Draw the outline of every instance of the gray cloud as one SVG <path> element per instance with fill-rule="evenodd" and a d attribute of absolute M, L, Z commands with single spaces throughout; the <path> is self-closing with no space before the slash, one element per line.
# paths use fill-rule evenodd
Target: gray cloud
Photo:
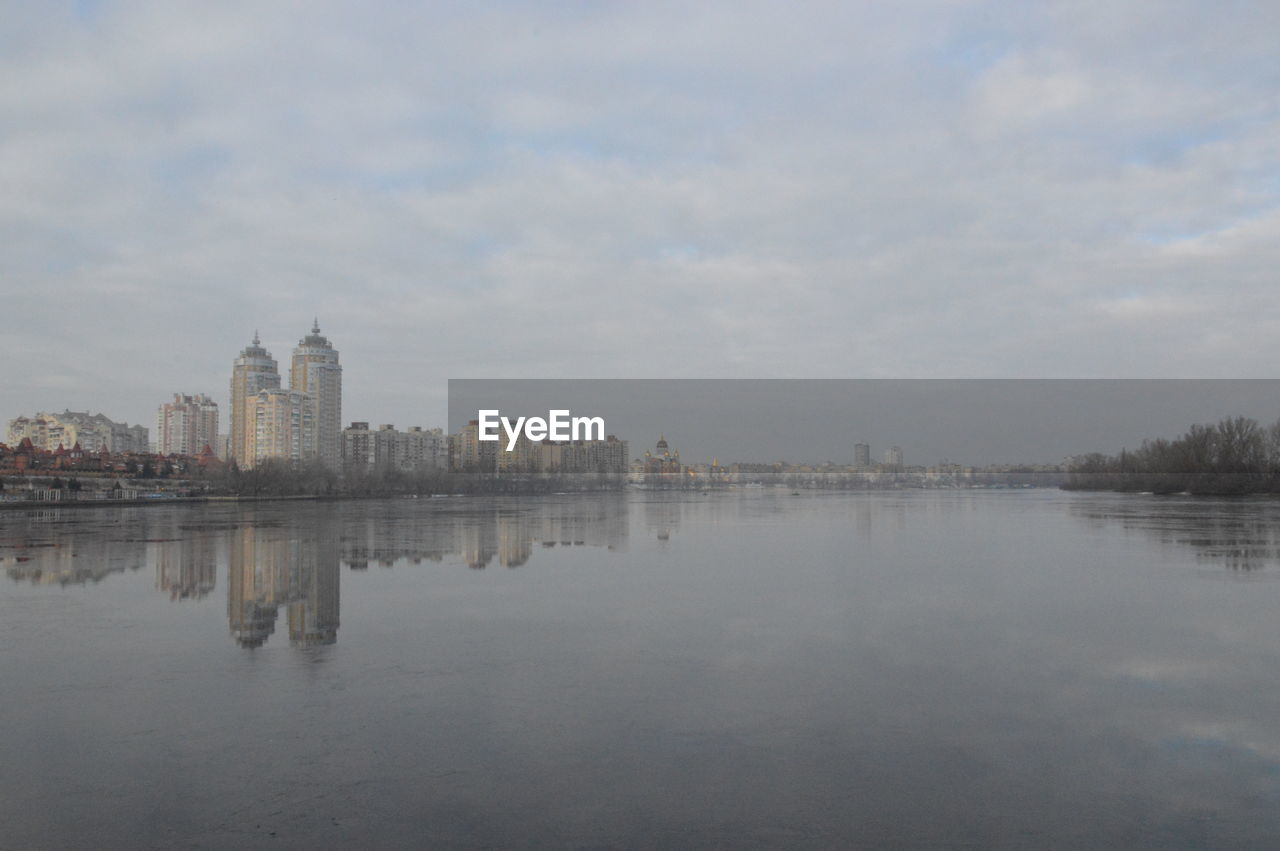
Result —
<path fill-rule="evenodd" d="M 256 327 L 280 360 L 316 315 L 343 355 L 347 419 L 442 424 L 446 377 L 1269 376 L 1280 353 L 1271 286 L 1280 253 L 1278 10 L 1213 4 L 955 4 L 941 1 L 900 4 L 472 4 L 76 4 L 59 9 L 7 3 L 0 27 L 0 278 L 8 322 L 0 343 L 0 416 L 72 406 L 144 423 L 173 391 L 225 394 L 231 362 Z"/>

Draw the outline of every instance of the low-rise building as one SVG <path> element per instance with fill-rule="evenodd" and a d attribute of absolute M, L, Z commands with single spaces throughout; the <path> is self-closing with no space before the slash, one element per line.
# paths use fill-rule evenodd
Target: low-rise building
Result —
<path fill-rule="evenodd" d="M 28 438 L 36 448 L 53 451 L 59 446 L 70 447 L 79 443 L 85 452 L 97 452 L 104 448 L 113 453 L 148 453 L 150 449 L 148 429 L 139 425 L 133 426 L 111 420 L 104 415 L 66 410 L 62 414 L 38 413 L 33 417 L 20 416 L 9 421 L 6 442 L 10 446 L 16 446 Z"/>

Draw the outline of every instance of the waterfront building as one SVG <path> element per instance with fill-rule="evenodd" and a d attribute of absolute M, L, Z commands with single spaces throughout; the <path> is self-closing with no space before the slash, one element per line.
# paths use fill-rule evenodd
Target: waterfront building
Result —
<path fill-rule="evenodd" d="M 404 432 L 397 432 L 394 463 L 402 469 L 415 470 L 441 470 L 447 467 L 448 452 L 446 438 L 441 428 L 425 429 L 419 426 L 413 426 Z"/>
<path fill-rule="evenodd" d="M 856 443 L 854 446 L 854 460 L 853 462 L 855 467 L 865 468 L 871 466 L 871 453 L 869 444 L 865 443 Z"/>
<path fill-rule="evenodd" d="M 147 454 L 150 449 L 149 432 L 145 427 L 112 421 L 104 415 L 66 410 L 60 414 L 38 413 L 33 417 L 20 416 L 9 421 L 6 443 L 16 448 L 26 438 L 35 448 L 51 452 L 60 447 L 72 447 L 79 443 L 82 451 L 96 453 L 104 449 L 112 453 L 128 453 Z"/>
<path fill-rule="evenodd" d="M 494 472 L 497 465 L 497 454 L 499 441 L 479 441 L 479 420 L 470 420 L 459 433 L 450 436 L 450 468 L 467 472 Z"/>
<path fill-rule="evenodd" d="M 313 399 L 307 394 L 276 388 L 266 388 L 245 399 L 245 419 L 241 442 L 244 455 L 238 462 L 243 469 L 251 469 L 264 459 L 274 458 L 298 461 L 316 457 L 316 422 Z"/>
<path fill-rule="evenodd" d="M 266 349 L 261 346 L 258 334 L 255 330 L 252 343 L 242 351 L 234 363 L 230 387 L 231 408 L 229 434 L 229 458 L 242 466 L 251 466 L 254 460 L 254 451 L 251 447 L 248 407 L 250 397 L 256 397 L 260 391 L 280 388 L 281 382 L 277 362 Z"/>
<path fill-rule="evenodd" d="M 653 483 L 668 482 L 680 479 L 683 469 L 680 459 L 679 451 L 670 448 L 663 433 L 652 451 L 646 450 L 642 462 L 646 481 Z"/>
<path fill-rule="evenodd" d="M 320 460 L 333 469 L 339 468 L 342 462 L 341 410 L 342 398 L 342 369 L 339 363 L 339 354 L 322 334 L 316 320 L 310 334 L 302 339 L 293 351 L 290 374 L 290 388 L 293 392 L 307 394 L 312 398 L 314 407 L 316 453 Z"/>
<path fill-rule="evenodd" d="M 173 401 L 161 405 L 157 412 L 156 430 L 154 436 L 154 452 L 161 455 L 176 454 L 190 456 L 198 456 L 206 446 L 213 448 L 218 444 L 218 406 L 210 397 L 200 394 L 194 396 L 175 394 Z"/>
<path fill-rule="evenodd" d="M 441 428 L 427 429 L 417 426 L 399 432 L 392 424 L 385 424 L 373 431 L 367 422 L 353 422 L 342 432 L 341 453 L 343 470 L 349 472 L 378 469 L 393 469 L 409 472 L 444 469 L 448 461 L 447 441 Z"/>
<path fill-rule="evenodd" d="M 531 441 L 522 430 L 517 436 L 513 446 L 509 448 L 505 435 L 496 452 L 496 470 L 505 475 L 538 473 L 541 469 L 541 442 Z"/>
<path fill-rule="evenodd" d="M 902 448 L 896 445 L 885 451 L 884 460 L 885 466 L 895 471 L 902 471 L 904 464 Z"/>
<path fill-rule="evenodd" d="M 371 431 L 368 422 L 354 422 L 342 432 L 342 452 L 343 468 L 347 473 L 375 469 L 377 461 L 375 432 Z"/>

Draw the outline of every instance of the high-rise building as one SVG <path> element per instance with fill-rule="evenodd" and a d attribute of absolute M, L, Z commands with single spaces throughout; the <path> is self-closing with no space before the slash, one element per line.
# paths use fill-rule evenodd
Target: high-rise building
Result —
<path fill-rule="evenodd" d="M 314 400 L 306 394 L 277 388 L 259 390 L 256 396 L 245 397 L 245 419 L 241 445 L 244 453 L 239 463 L 242 468 L 251 469 L 264 459 L 273 458 L 298 461 L 316 457 L 316 436 Z"/>
<path fill-rule="evenodd" d="M 372 470 L 377 467 L 376 434 L 370 430 L 368 422 L 353 422 L 343 433 L 343 463 L 345 472 Z"/>
<path fill-rule="evenodd" d="M 871 457 L 869 444 L 863 443 L 856 443 L 854 446 L 854 467 L 868 467 L 872 464 L 870 460 Z"/>
<path fill-rule="evenodd" d="M 447 468 L 448 464 L 447 440 L 441 428 L 424 429 L 419 426 L 412 426 L 405 432 L 400 432 L 397 441 L 396 462 L 402 469 L 429 470 L 439 470 Z"/>
<path fill-rule="evenodd" d="M 498 441 L 479 441 L 479 420 L 470 420 L 459 433 L 450 436 L 450 468 L 467 472 L 494 472 L 497 467 L 497 455 Z"/>
<path fill-rule="evenodd" d="M 317 319 L 310 334 L 302 339 L 293 351 L 290 375 L 290 391 L 309 395 L 313 400 L 315 420 L 315 442 L 317 455 L 325 464 L 336 470 L 340 465 L 342 456 L 341 417 L 342 373 L 338 353 L 320 332 Z"/>
<path fill-rule="evenodd" d="M 244 349 L 234 363 L 230 387 L 231 404 L 230 437 L 230 457 L 242 466 L 251 465 L 255 459 L 246 442 L 249 434 L 246 408 L 249 397 L 256 397 L 260 390 L 280 388 L 280 378 L 277 363 L 268 351 L 261 346 L 256 330 L 251 345 Z"/>
<path fill-rule="evenodd" d="M 216 403 L 206 395 L 198 394 L 194 396 L 175 394 L 173 401 L 162 405 L 158 410 L 154 443 L 154 451 L 163 455 L 176 454 L 197 457 L 207 445 L 216 452 L 218 441 L 218 408 Z"/>
<path fill-rule="evenodd" d="M 900 470 L 904 467 L 903 453 L 902 449 L 896 445 L 885 451 L 884 461 L 885 465 L 895 470 Z"/>

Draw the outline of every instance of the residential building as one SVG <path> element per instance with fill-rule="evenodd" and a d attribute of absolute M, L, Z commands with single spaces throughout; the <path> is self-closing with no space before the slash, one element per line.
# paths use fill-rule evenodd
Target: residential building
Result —
<path fill-rule="evenodd" d="M 317 457 L 314 401 L 306 394 L 278 388 L 267 388 L 245 399 L 245 421 L 241 441 L 244 457 L 238 462 L 243 469 L 251 469 L 264 459 L 275 458 L 298 461 Z"/>
<path fill-rule="evenodd" d="M 325 464 L 337 470 L 342 462 L 342 436 L 341 417 L 342 395 L 342 369 L 339 363 L 339 354 L 322 334 L 316 320 L 310 334 L 302 339 L 293 351 L 290 374 L 290 388 L 293 392 L 308 394 L 314 401 L 316 454 Z"/>
<path fill-rule="evenodd" d="M 353 422 L 342 433 L 342 464 L 344 471 L 352 472 L 360 470 L 393 469 L 409 472 L 444 469 L 448 466 L 448 449 L 446 437 L 441 428 L 427 429 L 417 426 L 399 432 L 392 424 L 385 424 L 373 431 L 367 422 Z"/>
<path fill-rule="evenodd" d="M 216 452 L 219 443 L 218 424 L 219 417 L 217 403 L 204 394 L 190 395 L 175 394 L 172 402 L 165 403 L 158 409 L 153 451 L 161 455 L 175 454 L 197 457 L 207 445 Z"/>
<path fill-rule="evenodd" d="M 28 438 L 35 448 L 53 452 L 60 446 L 69 449 L 78 443 L 83 451 L 96 453 L 104 449 L 112 453 L 130 453 L 147 454 L 150 449 L 149 432 L 145 427 L 112 421 L 104 415 L 66 410 L 62 414 L 38 413 L 33 417 L 20 416 L 9 421 L 6 444 L 16 446 Z"/>
<path fill-rule="evenodd" d="M 253 430 L 249 427 L 251 422 L 247 409 L 250 397 L 257 397 L 260 391 L 278 389 L 281 385 L 277 362 L 266 349 L 261 346 L 257 331 L 255 331 L 252 343 L 242 351 L 234 363 L 230 387 L 231 408 L 229 434 L 230 440 L 229 449 L 230 459 L 243 466 L 252 466 L 254 459 L 254 451 L 251 445 Z"/>
<path fill-rule="evenodd" d="M 853 463 L 855 467 L 865 468 L 871 466 L 871 453 L 869 444 L 865 443 L 856 443 L 854 446 L 854 458 Z"/>

